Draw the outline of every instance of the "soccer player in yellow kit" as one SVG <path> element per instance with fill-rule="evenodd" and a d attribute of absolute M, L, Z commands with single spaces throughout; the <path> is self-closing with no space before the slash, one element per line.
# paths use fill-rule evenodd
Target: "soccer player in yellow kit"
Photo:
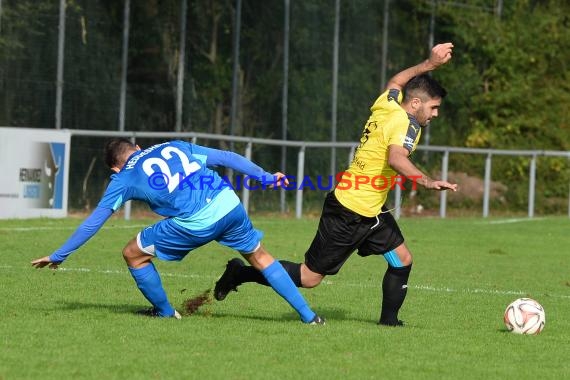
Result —
<path fill-rule="evenodd" d="M 318 286 L 325 276 L 336 274 L 355 250 L 360 256 L 383 255 L 388 264 L 382 285 L 383 300 L 379 324 L 391 326 L 400 326 L 404 323 L 397 318 L 407 293 L 407 284 L 412 265 L 412 255 L 394 218 L 384 206 L 389 190 L 395 186 L 403 186 L 406 180 L 414 186 L 418 184 L 433 190 L 457 190 L 457 185 L 429 178 L 410 161 L 409 156 L 415 149 L 420 137 L 422 127 L 427 126 L 432 118 L 437 117 L 440 105 L 447 92 L 436 80 L 425 74 L 450 61 L 452 55 L 453 43 L 444 43 L 434 46 L 428 59 L 395 75 L 388 83 L 387 87 L 371 107 L 371 115 L 365 125 L 358 149 L 348 170 L 337 176 L 339 181 L 335 189 L 326 196 L 316 236 L 306 253 L 304 263 L 281 262 L 297 286 L 308 288 Z M 214 295 L 216 299 L 223 300 L 231 290 L 246 282 L 267 283 L 254 268 L 245 265 L 237 258 L 229 261 L 224 273 L 216 284 Z"/>

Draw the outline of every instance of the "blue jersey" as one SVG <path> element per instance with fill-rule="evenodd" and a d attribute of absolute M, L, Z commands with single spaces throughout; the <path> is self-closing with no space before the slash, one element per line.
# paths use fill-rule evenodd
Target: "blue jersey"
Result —
<path fill-rule="evenodd" d="M 239 204 L 239 200 L 228 180 L 219 176 L 211 167 L 224 166 L 245 174 L 265 185 L 274 184 L 274 176 L 239 154 L 205 147 L 181 141 L 172 141 L 155 145 L 131 155 L 119 173 L 112 175 L 111 180 L 98 206 L 66 242 L 49 257 L 54 262 L 62 262 L 71 253 L 81 246 L 97 232 L 114 211 L 118 210 L 122 204 L 129 200 L 139 200 L 148 204 L 153 211 L 162 216 L 171 218 L 180 227 L 196 231 L 204 231 L 228 214 Z"/>
<path fill-rule="evenodd" d="M 232 167 L 266 183 L 273 182 L 273 175 L 264 171 L 235 153 L 212 149 L 181 141 L 172 141 L 155 145 L 131 155 L 119 173 L 111 176 L 111 181 L 98 207 L 111 208 L 114 212 L 125 202 L 132 199 L 146 202 L 155 213 L 167 217 L 175 217 L 177 222 L 187 228 L 198 229 L 210 226 L 237 206 L 239 200 L 227 179 L 208 167 L 220 165 Z"/>

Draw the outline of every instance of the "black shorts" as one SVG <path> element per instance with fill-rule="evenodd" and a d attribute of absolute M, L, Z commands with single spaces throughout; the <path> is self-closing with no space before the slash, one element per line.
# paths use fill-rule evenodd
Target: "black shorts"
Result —
<path fill-rule="evenodd" d="M 405 240 L 393 216 L 388 212 L 384 212 L 375 217 L 364 217 L 344 207 L 335 197 L 334 192 L 330 192 L 325 199 L 317 233 L 305 255 L 305 263 L 311 271 L 324 275 L 332 275 L 337 273 L 348 258 L 357 249 L 360 256 L 382 255 L 401 245 Z"/>

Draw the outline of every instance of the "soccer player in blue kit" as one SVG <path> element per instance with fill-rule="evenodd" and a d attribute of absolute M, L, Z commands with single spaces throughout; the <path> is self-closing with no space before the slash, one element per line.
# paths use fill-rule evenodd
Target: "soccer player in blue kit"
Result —
<path fill-rule="evenodd" d="M 254 228 L 243 206 L 229 183 L 210 167 L 222 166 L 234 169 L 267 186 L 287 184 L 284 173 L 270 174 L 241 155 L 232 152 L 213 149 L 181 141 L 164 142 L 142 150 L 126 138 L 117 138 L 108 142 L 105 148 L 105 162 L 115 173 L 97 207 L 62 246 L 50 255 L 31 261 L 32 265 L 37 268 L 48 266 L 54 270 L 72 253 L 89 240 L 121 205 L 131 199 L 143 201 L 149 205 L 153 211 L 166 218 L 139 232 L 123 249 L 123 256 L 140 291 L 153 306 L 147 314 L 155 316 L 180 318 L 180 314 L 170 304 L 159 275 L 152 261 L 154 257 L 169 261 L 180 261 L 191 251 L 214 240 L 237 251 L 255 268 L 261 272 L 273 289 L 295 309 L 304 323 L 324 324 L 324 320 L 312 311 L 281 264 L 260 243 L 263 233 Z"/>

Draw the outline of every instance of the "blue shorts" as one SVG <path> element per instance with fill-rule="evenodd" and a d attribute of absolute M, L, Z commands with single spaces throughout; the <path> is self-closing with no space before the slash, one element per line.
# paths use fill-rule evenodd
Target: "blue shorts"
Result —
<path fill-rule="evenodd" d="M 139 248 L 146 253 L 168 261 L 180 261 L 191 251 L 212 241 L 216 241 L 221 244 L 245 254 L 251 253 L 257 249 L 263 236 L 262 232 L 254 228 L 241 203 L 229 213 L 207 228 L 197 231 L 185 228 L 176 223 L 172 218 L 168 218 L 146 228 L 137 234 L 137 243 Z"/>

